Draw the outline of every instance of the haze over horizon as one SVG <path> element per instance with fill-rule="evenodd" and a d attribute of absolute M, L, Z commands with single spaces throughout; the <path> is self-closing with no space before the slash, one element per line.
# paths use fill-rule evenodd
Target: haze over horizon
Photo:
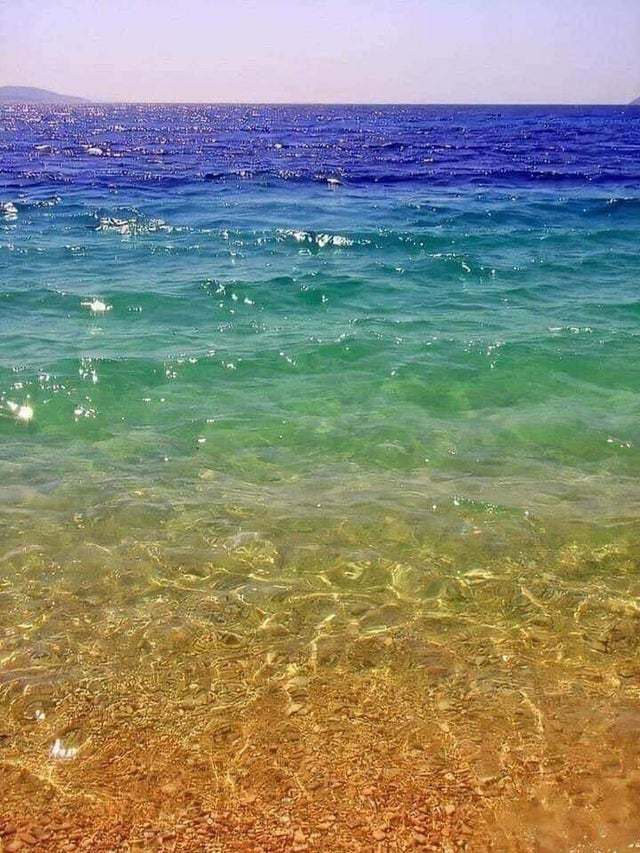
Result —
<path fill-rule="evenodd" d="M 309 0 L 238 0 L 234 3 L 185 0 L 178 9 L 166 0 L 140 0 L 132 10 L 124 0 L 115 0 L 107 6 L 94 0 L 24 0 L 20 7 L 5 5 L 0 8 L 0 84 L 34 86 L 102 101 L 203 102 L 609 103 L 625 103 L 640 95 L 640 4 L 632 0 L 611 0 L 606 9 L 596 0 L 521 0 L 516 9 L 509 0 L 357 0 L 314 3 Z"/>

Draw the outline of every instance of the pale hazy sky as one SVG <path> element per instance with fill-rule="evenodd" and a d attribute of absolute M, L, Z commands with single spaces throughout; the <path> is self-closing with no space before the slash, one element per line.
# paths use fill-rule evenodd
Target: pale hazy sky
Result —
<path fill-rule="evenodd" d="M 429 102 L 517 103 L 522 102 L 625 102 L 640 95 L 640 0 L 0 0 L 0 84 L 31 85 L 104 100 L 159 101 Z"/>

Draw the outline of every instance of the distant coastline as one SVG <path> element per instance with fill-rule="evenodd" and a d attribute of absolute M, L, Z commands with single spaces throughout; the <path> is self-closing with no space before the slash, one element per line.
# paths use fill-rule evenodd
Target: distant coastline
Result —
<path fill-rule="evenodd" d="M 48 90 L 34 87 L 22 86 L 0 86 L 0 103 L 14 103 L 85 104 L 91 103 L 90 100 L 77 96 L 62 94 Z"/>

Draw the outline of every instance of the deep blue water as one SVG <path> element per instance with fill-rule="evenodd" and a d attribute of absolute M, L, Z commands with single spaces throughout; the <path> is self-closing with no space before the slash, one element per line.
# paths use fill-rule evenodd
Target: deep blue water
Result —
<path fill-rule="evenodd" d="M 450 188 L 492 188 L 613 186 L 637 189 L 639 179 L 640 111 L 636 108 L 611 107 L 309 106 L 116 105 L 77 108 L 1 107 L 2 188 L 6 190 L 47 189 L 71 185 L 74 189 L 111 188 L 127 189 L 185 187 L 204 181 L 222 182 L 237 178 L 266 187 L 282 181 L 308 183 L 339 177 L 349 186 L 395 184 Z M 85 155 L 89 146 L 98 146 L 106 156 L 99 159 Z"/>

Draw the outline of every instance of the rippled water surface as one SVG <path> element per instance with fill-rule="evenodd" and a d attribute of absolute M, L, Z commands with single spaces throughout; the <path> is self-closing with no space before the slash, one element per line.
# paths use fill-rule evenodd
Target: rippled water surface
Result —
<path fill-rule="evenodd" d="M 238 821 L 256 849 L 326 849 L 329 828 L 339 850 L 371 845 L 605 851 L 640 841 L 634 803 L 640 781 L 640 613 L 637 528 L 640 509 L 639 263 L 640 213 L 640 110 L 615 108 L 218 107 L 196 106 L 0 107 L 0 750 L 11 794 L 7 820 L 32 822 L 50 848 L 93 808 L 92 833 L 105 815 L 117 813 L 121 828 L 93 836 L 97 848 L 129 843 L 144 821 L 186 849 L 200 849 L 179 821 L 199 832 L 193 805 L 205 810 L 210 843 L 240 850 Z"/>

